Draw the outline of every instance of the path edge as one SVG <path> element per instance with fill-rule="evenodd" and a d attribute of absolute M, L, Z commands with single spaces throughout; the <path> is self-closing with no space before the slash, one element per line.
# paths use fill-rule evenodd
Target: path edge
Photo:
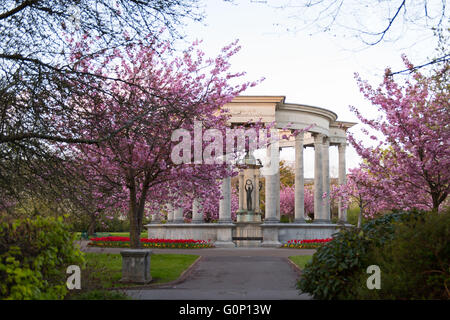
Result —
<path fill-rule="evenodd" d="M 286 259 L 288 263 L 289 265 L 290 263 L 291 268 L 296 272 L 298 276 L 297 280 L 297 282 L 302 275 L 302 272 L 300 268 L 291 260 L 287 257 L 283 258 Z"/>
<path fill-rule="evenodd" d="M 178 278 L 172 281 L 163 283 L 159 283 L 133 286 L 121 287 L 108 288 L 107 290 L 133 290 L 146 289 L 167 288 L 171 287 L 174 285 L 184 282 L 189 276 L 193 271 L 194 269 L 203 258 L 203 256 L 199 256 L 186 270 L 184 270 Z"/>

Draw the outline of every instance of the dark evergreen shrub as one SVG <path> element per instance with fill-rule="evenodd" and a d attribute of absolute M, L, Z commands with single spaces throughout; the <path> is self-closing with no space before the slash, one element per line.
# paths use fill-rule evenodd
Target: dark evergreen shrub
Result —
<path fill-rule="evenodd" d="M 381 290 L 368 290 L 366 286 L 359 286 L 357 292 L 357 299 L 450 299 L 450 211 L 443 213 L 428 213 L 418 219 L 395 224 L 394 238 L 382 247 L 374 247 L 369 254 L 369 259 L 381 268 Z M 365 281 L 363 275 L 361 281 Z"/>
<path fill-rule="evenodd" d="M 299 289 L 303 292 L 311 294 L 316 299 L 356 299 L 361 286 L 366 286 L 365 280 L 368 276 L 365 272 L 369 265 L 376 264 L 371 259 L 370 252 L 376 247 L 381 248 L 394 238 L 395 223 L 403 221 L 413 221 L 421 218 L 422 213 L 414 212 L 402 213 L 387 214 L 379 218 L 371 220 L 364 224 L 361 229 L 355 228 L 345 229 L 335 235 L 332 241 L 319 248 L 313 256 L 312 260 L 307 264 L 297 285 Z"/>

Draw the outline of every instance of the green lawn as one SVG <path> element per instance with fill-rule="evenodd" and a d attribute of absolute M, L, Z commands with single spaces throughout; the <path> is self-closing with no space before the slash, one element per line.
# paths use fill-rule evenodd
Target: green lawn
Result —
<path fill-rule="evenodd" d="M 109 234 L 110 236 L 114 236 L 129 237 L 129 232 L 104 232 L 104 234 Z M 148 233 L 149 232 L 145 231 L 141 233 L 140 237 L 142 238 L 146 238 L 148 237 Z M 82 239 L 81 238 L 81 232 L 75 232 L 76 238 L 78 240 Z M 101 233 L 103 233 L 102 231 Z"/>
<path fill-rule="evenodd" d="M 131 286 L 118 282 L 121 278 L 122 259 L 120 254 L 98 253 L 85 253 L 86 265 L 81 274 L 82 284 L 81 282 L 82 292 L 70 292 L 67 299 L 117 299 L 124 298 L 124 296 L 113 291 L 104 290 L 109 288 Z M 151 274 L 153 279 L 152 283 L 163 283 L 172 281 L 177 279 L 199 256 L 195 255 L 173 254 L 153 254 L 151 257 Z"/>
<path fill-rule="evenodd" d="M 313 255 L 299 255 L 295 256 L 290 256 L 289 259 L 293 262 L 301 269 L 303 269 L 307 263 L 311 260 L 312 256 Z"/>

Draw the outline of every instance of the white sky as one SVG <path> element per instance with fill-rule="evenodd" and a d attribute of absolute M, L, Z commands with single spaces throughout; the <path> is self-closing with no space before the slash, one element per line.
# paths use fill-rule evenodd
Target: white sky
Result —
<path fill-rule="evenodd" d="M 348 106 L 353 105 L 372 117 L 377 116 L 375 107 L 371 107 L 359 91 L 353 73 L 357 72 L 375 86 L 381 82 L 384 69 L 389 66 L 394 70 L 404 70 L 400 54 L 405 52 L 411 60 L 418 65 L 434 54 L 435 39 L 423 34 L 417 44 L 418 34 L 409 33 L 409 38 L 405 37 L 396 42 L 389 42 L 373 47 L 364 47 L 359 40 L 347 38 L 336 38 L 331 35 L 315 34 L 311 36 L 306 32 L 289 33 L 274 24 L 285 21 L 287 25 L 292 25 L 293 21 L 285 20 L 289 14 L 288 10 L 275 10 L 264 4 L 253 3 L 249 0 L 237 1 L 237 5 L 227 3 L 222 0 L 208 0 L 205 8 L 206 18 L 204 24 L 192 23 L 184 31 L 187 35 L 189 41 L 197 39 L 204 41 L 202 47 L 208 56 L 215 56 L 222 47 L 238 38 L 242 49 L 231 61 L 234 71 L 247 71 L 247 79 L 256 80 L 265 77 L 265 81 L 256 87 L 247 90 L 244 95 L 285 95 L 287 102 L 305 104 L 321 107 L 334 111 L 338 116 L 338 120 L 358 122 L 356 118 L 349 110 Z M 305 152 L 305 177 L 313 178 L 313 150 L 309 148 Z M 337 177 L 337 149 L 333 146 L 330 150 L 330 177 Z M 347 150 L 347 169 L 358 166 L 359 158 L 350 146 Z M 281 159 L 293 160 L 293 149 L 282 150 Z M 362 139 L 363 135 L 359 133 L 361 126 L 357 125 L 350 130 Z M 410 43 L 416 43 L 411 48 Z M 364 50 L 354 50 L 359 47 Z"/>

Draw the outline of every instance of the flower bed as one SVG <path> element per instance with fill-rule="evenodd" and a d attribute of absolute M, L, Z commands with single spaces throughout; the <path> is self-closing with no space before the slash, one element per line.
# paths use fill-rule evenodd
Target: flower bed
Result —
<path fill-rule="evenodd" d="M 325 239 L 318 239 L 298 240 L 290 240 L 283 244 L 282 247 L 286 248 L 305 249 L 314 249 L 319 247 L 332 240 L 332 238 L 329 238 Z"/>
<path fill-rule="evenodd" d="M 175 249 L 184 248 L 210 248 L 215 246 L 209 241 L 202 240 L 184 239 L 149 239 L 143 238 L 140 240 L 143 248 L 177 248 Z M 130 247 L 130 241 L 129 237 L 123 237 L 111 236 L 109 237 L 92 238 L 90 243 L 87 245 L 98 247 Z"/>

